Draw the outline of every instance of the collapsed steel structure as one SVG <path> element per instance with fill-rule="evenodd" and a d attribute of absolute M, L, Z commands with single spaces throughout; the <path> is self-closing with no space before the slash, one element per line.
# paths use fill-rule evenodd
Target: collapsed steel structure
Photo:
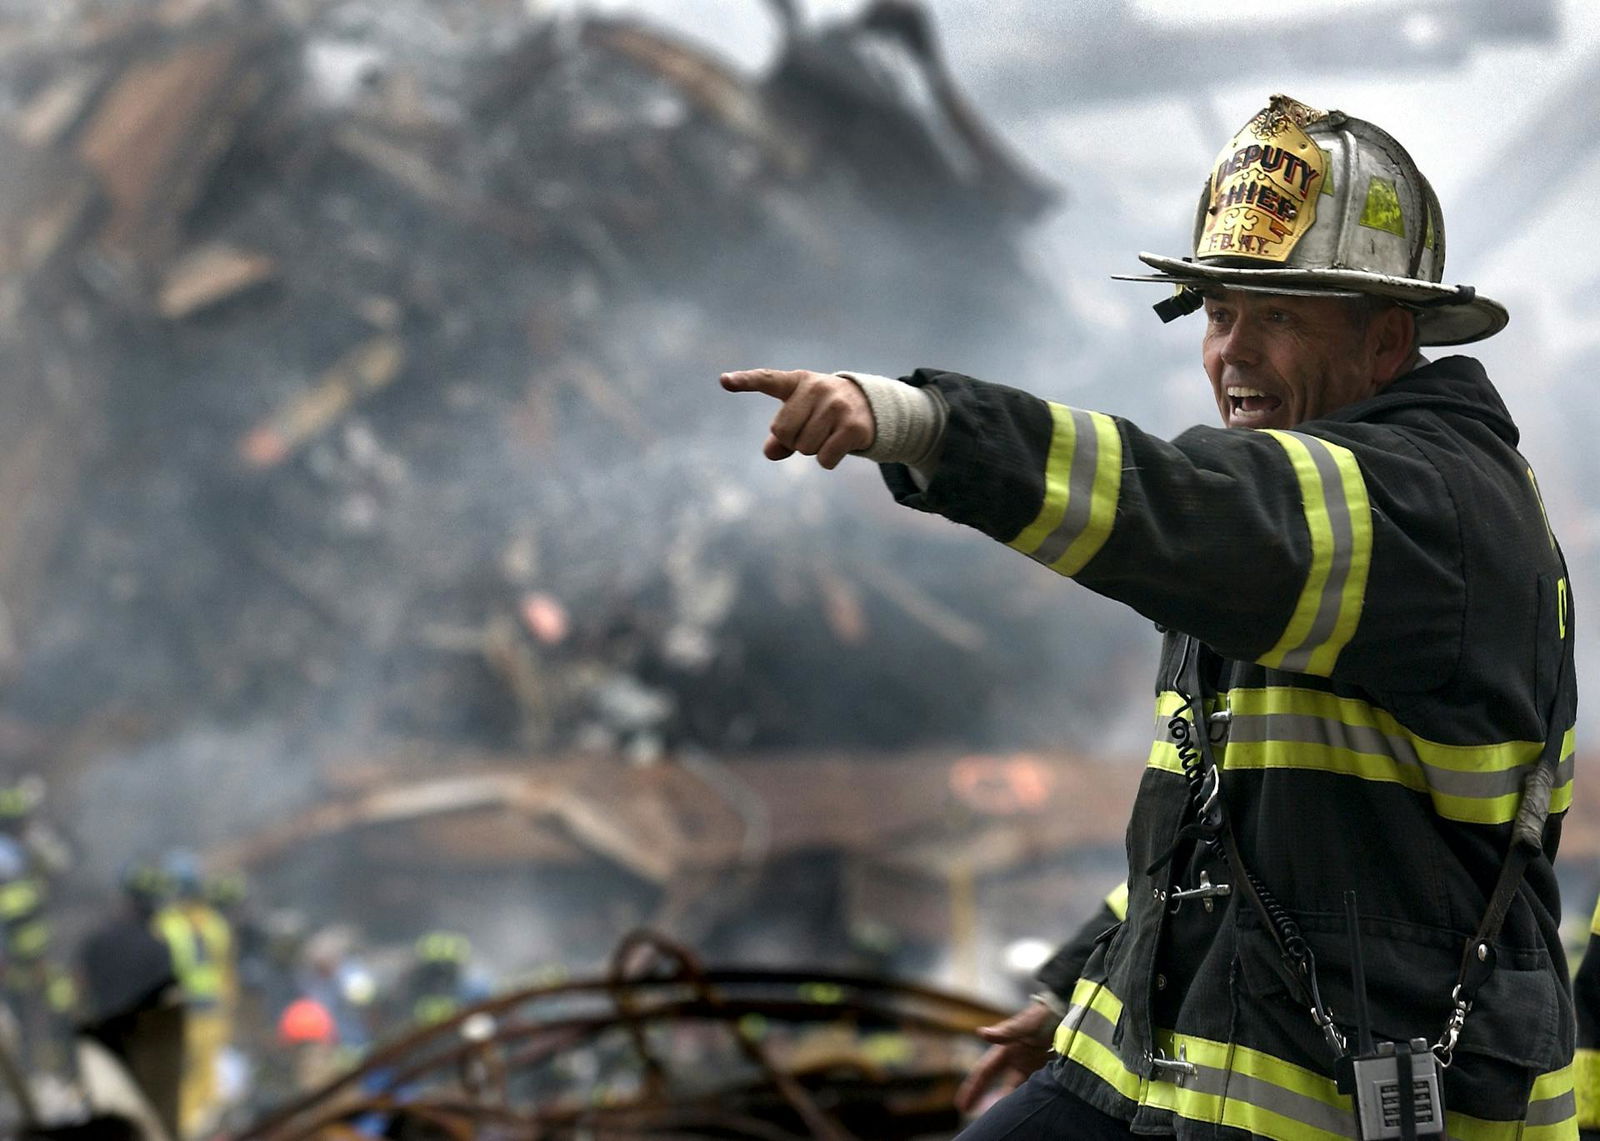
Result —
<path fill-rule="evenodd" d="M 978 1047 L 973 1030 L 1004 1015 L 999 1009 L 934 989 L 868 976 L 832 972 L 706 968 L 690 951 L 655 933 L 639 931 L 621 941 L 605 977 L 537 986 L 487 1000 L 376 1051 L 362 1063 L 247 1128 L 236 1141 L 304 1141 L 363 1133 L 410 1139 L 520 1138 L 543 1141 L 585 1138 L 722 1138 L 760 1141 L 924 1138 L 957 1131 L 954 1091 Z"/>

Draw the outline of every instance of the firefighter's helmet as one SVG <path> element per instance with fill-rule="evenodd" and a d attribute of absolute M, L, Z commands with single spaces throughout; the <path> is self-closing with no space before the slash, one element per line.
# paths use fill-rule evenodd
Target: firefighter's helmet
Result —
<path fill-rule="evenodd" d="M 162 869 L 169 881 L 173 895 L 182 900 L 203 900 L 205 882 L 199 857 L 192 851 L 185 849 L 172 849 L 165 853 L 162 859 Z"/>
<path fill-rule="evenodd" d="M 469 959 L 471 952 L 469 941 L 465 936 L 452 931 L 438 930 L 426 933 L 417 940 L 414 950 L 417 960 L 424 963 L 436 963 L 463 964 Z"/>
<path fill-rule="evenodd" d="M 142 858 L 129 861 L 123 866 L 119 875 L 119 883 L 126 894 L 138 904 L 151 910 L 155 910 L 169 900 L 172 894 L 172 882 L 163 869 L 154 861 Z"/>
<path fill-rule="evenodd" d="M 1180 258 L 1141 253 L 1139 258 L 1160 273 L 1122 278 L 1177 285 L 1177 298 L 1156 307 L 1165 320 L 1198 307 L 1200 293 L 1209 285 L 1271 293 L 1386 298 L 1414 311 L 1422 345 L 1449 345 L 1481 340 L 1503 329 L 1508 318 L 1505 308 L 1467 286 L 1442 284 L 1446 235 L 1438 201 L 1431 187 L 1402 145 L 1373 124 L 1337 111 L 1317 111 L 1284 95 L 1276 95 L 1223 148 L 1203 187 L 1195 220 L 1192 257 Z"/>

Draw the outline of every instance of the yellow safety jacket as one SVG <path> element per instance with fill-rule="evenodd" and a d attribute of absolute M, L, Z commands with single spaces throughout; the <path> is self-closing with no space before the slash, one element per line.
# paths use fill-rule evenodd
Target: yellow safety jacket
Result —
<path fill-rule="evenodd" d="M 47 890 L 44 878 L 29 874 L 0 883 L 0 925 L 4 932 L 4 954 L 9 965 L 26 967 L 42 960 L 50 948 L 53 937 L 51 925 L 45 913 Z M 30 979 L 24 985 L 35 985 Z"/>
<path fill-rule="evenodd" d="M 1574 1017 L 1558 930 L 1559 904 L 1551 860 L 1571 793 L 1575 684 L 1563 666 L 1573 622 L 1564 566 L 1510 416 L 1476 360 L 1452 356 L 1403 376 L 1378 395 L 1287 431 L 1196 428 L 1167 443 L 1120 419 L 950 374 L 921 369 L 905 382 L 937 389 L 950 409 L 940 461 L 925 489 L 904 468 L 884 467 L 898 500 L 973 526 L 1091 589 L 1126 603 L 1167 630 L 1155 692 L 1155 735 L 1129 827 L 1126 916 L 1060 959 L 1078 969 L 1052 1072 L 1070 1091 L 1143 1132 L 1174 1131 L 1180 1138 L 1248 1135 L 1285 1141 L 1356 1136 L 1351 1100 L 1335 1088 L 1333 1052 L 1297 998 L 1264 920 L 1239 891 L 1175 899 L 1175 893 L 1232 881 L 1230 863 L 1207 845 L 1182 840 L 1194 809 L 1171 719 L 1181 711 L 1179 655 L 1190 637 L 1202 641 L 1218 763 L 1227 810 L 1245 865 L 1265 882 L 1314 950 L 1322 996 L 1347 1031 L 1355 1010 L 1342 896 L 1356 891 L 1373 1026 L 1381 1039 L 1440 1039 L 1460 964 L 1506 855 L 1522 782 L 1552 733 L 1563 738 L 1551 825 L 1497 939 L 1497 966 L 1480 991 L 1443 1079 L 1449 1136 L 1470 1141 L 1576 1137 L 1572 1072 Z"/>
<path fill-rule="evenodd" d="M 202 1009 L 226 1005 L 233 999 L 232 932 L 226 920 L 214 909 L 202 904 L 180 902 L 161 909 L 152 920 L 154 931 L 170 948 L 174 971 L 188 1005 Z"/>

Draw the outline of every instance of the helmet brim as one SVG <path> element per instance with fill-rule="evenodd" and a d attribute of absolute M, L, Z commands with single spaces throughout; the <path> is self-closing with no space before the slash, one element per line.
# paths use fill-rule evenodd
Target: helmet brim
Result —
<path fill-rule="evenodd" d="M 1376 296 L 1389 299 L 1414 310 L 1420 344 L 1432 346 L 1459 345 L 1481 340 L 1500 332 L 1510 320 L 1505 306 L 1466 287 L 1363 271 L 1335 269 L 1257 269 L 1214 265 L 1142 252 L 1139 259 L 1161 273 L 1154 275 L 1113 275 L 1116 279 L 1202 287 L 1209 285 L 1266 293 L 1302 296 Z"/>

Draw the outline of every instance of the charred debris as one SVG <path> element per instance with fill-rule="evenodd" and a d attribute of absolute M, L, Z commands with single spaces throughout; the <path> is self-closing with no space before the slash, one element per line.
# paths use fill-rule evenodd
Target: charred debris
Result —
<path fill-rule="evenodd" d="M 973 1060 L 975 1029 L 1004 1012 L 942 992 L 861 975 L 789 971 L 707 970 L 684 948 L 642 931 L 621 942 L 604 977 L 539 986 L 502 995 L 386 1045 L 353 1070 L 337 1074 L 239 1131 L 240 1141 L 289 1141 L 341 1135 L 380 1122 L 384 1136 L 421 1139 L 507 1136 L 546 1138 L 811 1138 L 831 1141 L 947 1136 L 961 1127 L 952 1105 L 955 1089 Z"/>
<path fill-rule="evenodd" d="M 1052 199 L 960 101 L 919 7 L 881 2 L 848 26 L 800 30 L 764 80 L 630 19 L 537 18 L 497 5 L 285 3 L 87 4 L 6 30 L 3 284 L 7 443 L 0 479 L 5 708 L 21 738 L 116 714 L 160 735 L 191 721 L 293 716 L 313 730 L 432 736 L 494 746 L 562 746 L 597 728 L 624 739 L 648 724 L 713 748 L 826 739 L 823 695 L 804 692 L 822 640 L 886 660 L 938 646 L 974 686 L 985 637 L 979 616 L 905 573 L 895 544 L 918 546 L 919 529 L 873 517 L 887 550 L 869 568 L 851 565 L 807 482 L 759 471 L 728 439 L 751 409 L 713 395 L 716 371 L 771 357 L 997 353 L 1044 304 L 1013 239 Z M 953 732 L 932 702 L 909 702 L 902 723 L 851 729 L 881 743 Z M 811 611 L 803 634 L 759 629 L 798 608 Z"/>
<path fill-rule="evenodd" d="M 1031 566 L 887 502 L 867 478 L 824 486 L 813 467 L 765 464 L 749 443 L 760 410 L 717 391 L 715 373 L 741 364 L 814 362 L 895 371 L 922 360 L 1022 372 L 1031 332 L 1068 323 L 1029 265 L 1023 238 L 1058 194 L 986 128 L 945 68 L 927 13 L 906 0 L 878 0 L 849 22 L 814 27 L 792 11 L 776 63 L 757 76 L 632 18 L 531 14 L 522 4 L 179 0 L 139 5 L 51 1 L 0 22 L 0 363 L 9 379 L 0 394 L 0 763 L 51 773 L 55 812 L 82 834 L 86 869 L 105 877 L 132 852 L 173 842 L 235 855 L 341 789 L 369 796 L 391 764 L 407 780 L 594 756 L 619 766 L 692 755 L 712 757 L 981 748 L 1009 732 L 1056 654 L 1040 611 L 1059 586 Z"/>

